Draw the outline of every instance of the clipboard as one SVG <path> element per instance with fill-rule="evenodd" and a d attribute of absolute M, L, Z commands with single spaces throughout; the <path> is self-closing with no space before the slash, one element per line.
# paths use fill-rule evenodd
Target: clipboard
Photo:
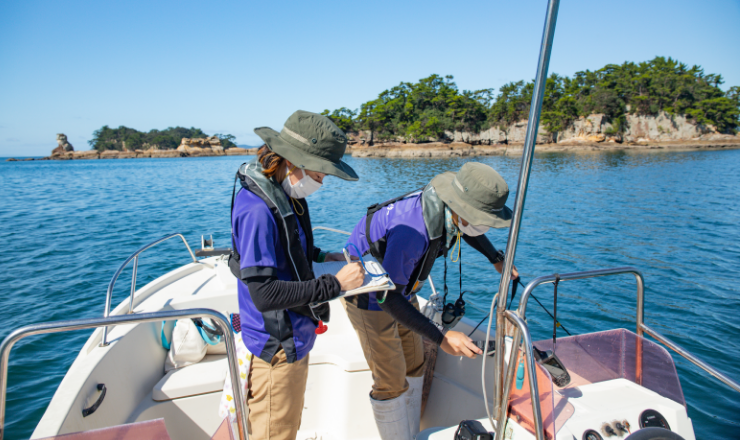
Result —
<path fill-rule="evenodd" d="M 365 275 L 365 279 L 360 287 L 349 291 L 342 291 L 338 297 L 334 299 L 372 292 L 386 291 L 395 289 L 395 285 L 386 273 L 386 271 L 378 261 L 370 255 L 363 256 L 364 264 L 368 271 L 375 273 L 382 273 L 385 275 L 377 276 L 373 276 L 366 271 Z M 313 268 L 314 274 L 317 278 L 322 275 L 327 274 L 335 275 L 348 264 L 344 261 L 331 261 L 333 262 L 314 263 Z"/>

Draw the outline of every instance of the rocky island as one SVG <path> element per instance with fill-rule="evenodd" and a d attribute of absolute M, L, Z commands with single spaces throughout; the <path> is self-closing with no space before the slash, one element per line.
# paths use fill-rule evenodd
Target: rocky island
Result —
<path fill-rule="evenodd" d="M 49 157 L 44 159 L 52 160 L 95 159 L 121 159 L 144 158 L 162 158 L 195 157 L 245 155 L 255 154 L 257 149 L 247 149 L 234 146 L 226 149 L 222 146 L 220 138 L 214 136 L 203 138 L 182 138 L 179 146 L 174 149 L 161 149 L 154 146 L 144 149 L 129 149 L 125 141 L 121 142 L 121 150 L 111 149 L 100 151 L 96 150 L 80 151 L 55 149 Z"/>
<path fill-rule="evenodd" d="M 93 149 L 85 151 L 76 151 L 73 146 L 69 143 L 65 134 L 57 134 L 57 147 L 52 150 L 50 156 L 38 160 L 112 159 L 151 158 L 170 158 L 216 156 L 248 155 L 257 153 L 255 148 L 241 148 L 234 143 L 235 137 L 228 134 L 224 135 L 218 134 L 208 136 L 199 129 L 195 128 L 171 127 L 165 130 L 152 130 L 148 132 L 142 132 L 123 126 L 115 129 L 105 126 L 93 133 L 93 138 L 89 143 Z M 9 162 L 17 159 L 8 159 Z"/>
<path fill-rule="evenodd" d="M 641 63 L 609 64 L 598 70 L 576 72 L 572 78 L 553 74 L 547 79 L 536 143 L 538 152 L 642 150 L 683 150 L 740 148 L 740 87 L 734 85 L 724 92 L 719 86 L 724 82 L 720 74 L 706 74 L 700 66 L 688 66 L 670 58 L 658 57 Z M 331 118 L 347 135 L 349 146 L 347 153 L 357 157 L 442 157 L 521 154 L 534 86 L 533 82 L 518 81 L 503 85 L 494 96 L 494 89 L 470 91 L 458 89 L 451 76 L 432 75 L 415 83 L 404 82 L 379 94 L 378 98 L 362 104 L 359 110 L 341 109 L 321 113 Z M 63 133 L 56 136 L 58 145 L 47 160 L 191 157 L 256 154 L 257 148 L 240 148 L 234 143 L 235 137 L 228 134 L 207 135 L 201 129 L 178 127 L 142 132 L 123 126 L 113 129 L 105 126 L 93 133 L 89 151 L 76 151 Z"/>
<path fill-rule="evenodd" d="M 739 148 L 740 87 L 731 87 L 725 92 L 718 87 L 723 83 L 721 75 L 707 74 L 698 66 L 691 67 L 670 58 L 658 57 L 642 63 L 610 64 L 596 71 L 577 72 L 572 78 L 552 74 L 547 80 L 537 139 L 538 151 L 593 151 L 669 149 L 673 150 Z M 493 89 L 460 92 L 451 76 L 432 75 L 415 83 L 404 83 L 380 93 L 377 99 L 364 103 L 358 111 L 344 108 L 323 112 L 348 134 L 352 155 L 359 157 L 434 157 L 503 154 L 521 154 L 534 84 L 521 81 L 505 84 L 494 97 Z"/>

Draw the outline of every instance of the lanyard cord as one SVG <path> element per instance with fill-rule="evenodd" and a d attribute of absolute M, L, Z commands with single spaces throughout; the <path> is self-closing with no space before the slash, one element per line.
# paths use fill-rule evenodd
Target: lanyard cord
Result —
<path fill-rule="evenodd" d="M 458 230 L 457 241 L 454 245 L 453 243 L 452 254 L 449 259 L 453 262 L 459 262 L 459 292 L 460 290 L 459 300 L 462 300 L 463 296 L 462 285 L 462 271 L 461 250 L 461 246 L 460 241 L 461 235 Z M 446 304 L 447 296 L 448 292 L 447 279 L 447 257 L 445 254 L 444 263 L 444 267 L 443 288 L 444 292 L 443 299 L 443 304 Z M 457 254 L 456 259 L 453 259 L 454 251 L 456 244 L 457 246 Z"/>
<path fill-rule="evenodd" d="M 447 279 L 447 255 L 445 255 L 444 260 L 443 258 L 444 264 L 443 289 L 444 293 L 443 298 L 443 304 L 446 304 L 447 296 L 448 292 Z"/>
<path fill-rule="evenodd" d="M 304 211 L 302 206 L 299 202 L 297 207 L 296 205 L 296 199 L 292 197 L 290 197 L 294 210 L 294 211 L 298 216 L 302 216 L 304 213 Z M 299 213 L 298 207 L 300 207 L 300 211 Z"/>
<path fill-rule="evenodd" d="M 451 251 L 452 256 L 451 254 L 450 260 L 453 262 L 457 262 L 460 260 L 461 246 L 461 232 L 458 230 L 456 243 L 452 245 L 454 246 L 453 247 Z M 456 259 L 454 259 L 455 249 L 456 244 L 457 246 L 457 254 Z"/>
<path fill-rule="evenodd" d="M 459 275 L 459 291 L 460 289 L 459 301 L 462 301 L 463 296 L 462 285 L 462 269 L 461 252 L 460 245 L 458 248 Z M 459 233 L 458 235 L 458 241 L 460 238 Z"/>

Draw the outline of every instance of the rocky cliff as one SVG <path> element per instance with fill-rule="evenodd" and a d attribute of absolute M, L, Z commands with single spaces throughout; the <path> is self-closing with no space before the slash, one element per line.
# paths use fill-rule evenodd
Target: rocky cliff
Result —
<path fill-rule="evenodd" d="M 721 134 L 712 125 L 701 125 L 683 116 L 672 116 L 662 112 L 655 116 L 626 115 L 627 122 L 625 130 L 621 133 L 601 114 L 593 114 L 577 119 L 564 130 L 556 133 L 548 133 L 541 124 L 539 128 L 536 143 L 541 144 L 552 144 L 575 145 L 583 143 L 644 143 L 700 141 L 733 141 L 740 140 L 740 135 Z M 463 131 L 445 132 L 445 142 L 465 143 L 472 145 L 521 144 L 525 141 L 527 120 L 522 120 L 505 127 L 495 126 L 478 133 Z M 378 142 L 370 132 L 361 131 L 350 135 L 350 144 L 354 146 L 367 146 L 376 144 L 407 143 L 405 139 L 396 139 L 391 142 Z"/>

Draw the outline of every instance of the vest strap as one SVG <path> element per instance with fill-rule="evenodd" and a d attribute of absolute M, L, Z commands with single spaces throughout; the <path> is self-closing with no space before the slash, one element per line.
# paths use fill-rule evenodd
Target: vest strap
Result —
<path fill-rule="evenodd" d="M 365 234 L 369 247 L 368 253 L 371 255 L 382 265 L 387 245 L 387 240 L 385 236 L 380 237 L 377 241 L 373 242 L 371 239 L 370 234 L 371 225 L 374 214 L 385 207 L 395 203 L 423 190 L 423 187 L 400 196 L 384 202 L 371 205 L 367 210 L 366 221 L 366 227 Z"/>
<path fill-rule="evenodd" d="M 382 264 L 386 250 L 387 240 L 385 235 L 373 242 L 370 236 L 370 230 L 373 216 L 378 211 L 385 207 L 418 193 L 422 191 L 422 212 L 425 224 L 430 241 L 426 252 L 421 263 L 415 268 L 410 277 L 404 294 L 407 295 L 418 290 L 423 282 L 427 279 L 430 272 L 438 255 L 443 241 L 444 205 L 431 185 L 423 187 L 382 203 L 370 205 L 367 212 L 365 237 L 369 245 L 368 252 Z"/>

